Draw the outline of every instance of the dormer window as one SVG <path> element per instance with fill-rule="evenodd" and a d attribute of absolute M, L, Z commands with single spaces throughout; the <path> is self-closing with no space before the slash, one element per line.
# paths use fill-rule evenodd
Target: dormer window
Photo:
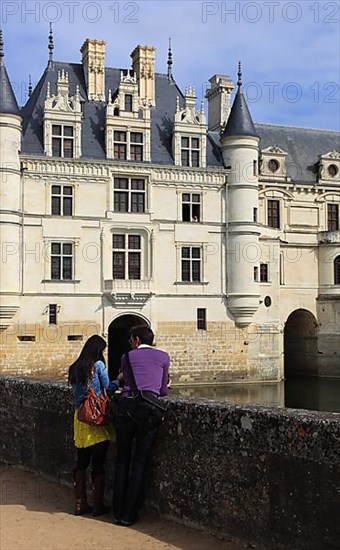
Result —
<path fill-rule="evenodd" d="M 150 145 L 151 135 L 151 103 L 144 97 L 140 97 L 137 80 L 133 71 L 122 71 L 118 90 L 113 94 L 109 90 L 109 97 L 106 109 L 106 129 L 105 134 L 106 152 L 107 158 L 111 159 L 138 162 L 147 162 L 151 161 L 151 149 Z"/>
<path fill-rule="evenodd" d="M 291 181 L 287 174 L 287 159 L 288 153 L 282 149 L 277 146 L 271 146 L 261 151 L 260 160 L 260 171 L 259 176 L 261 181 L 270 181 L 274 179 L 277 182 Z"/>
<path fill-rule="evenodd" d="M 270 171 L 270 172 L 274 173 L 278 171 L 280 166 L 279 162 L 275 159 L 270 159 L 268 163 L 268 167 Z"/>
<path fill-rule="evenodd" d="M 75 94 L 71 97 L 68 75 L 65 71 L 58 71 L 57 87 L 56 93 L 52 93 L 50 81 L 47 85 L 46 99 L 44 105 L 44 120 L 43 124 L 44 138 L 44 146 L 45 154 L 50 157 L 63 158 L 79 158 L 81 155 L 82 112 L 81 98 L 78 85 L 76 87 Z"/>
<path fill-rule="evenodd" d="M 74 133 L 73 126 L 61 125 L 52 125 L 52 156 L 66 158 L 73 158 L 74 144 Z"/>
<path fill-rule="evenodd" d="M 143 159 L 143 133 L 139 132 L 131 132 L 130 137 L 130 160 L 138 161 L 142 161 Z"/>
<path fill-rule="evenodd" d="M 326 182 L 339 184 L 340 182 L 339 176 L 340 166 L 340 152 L 335 150 L 319 156 L 318 167 L 318 182 L 321 183 Z"/>
<path fill-rule="evenodd" d="M 181 137 L 181 162 L 182 166 L 199 167 L 200 163 L 200 139 L 196 137 Z"/>
<path fill-rule="evenodd" d="M 204 168 L 206 165 L 207 129 L 203 103 L 200 111 L 196 110 L 196 96 L 193 88 L 187 87 L 185 96 L 183 109 L 180 106 L 180 100 L 178 96 L 173 131 L 173 139 L 172 146 L 175 166 L 192 167 L 199 167 Z"/>
<path fill-rule="evenodd" d="M 330 164 L 328 167 L 328 173 L 332 178 L 336 176 L 338 173 L 338 167 L 334 164 Z"/>
<path fill-rule="evenodd" d="M 114 131 L 114 157 L 115 159 L 126 160 L 127 156 L 127 133 L 123 131 Z"/>
<path fill-rule="evenodd" d="M 132 112 L 132 102 L 133 98 L 132 94 L 125 94 L 124 99 L 124 103 L 125 111 Z"/>

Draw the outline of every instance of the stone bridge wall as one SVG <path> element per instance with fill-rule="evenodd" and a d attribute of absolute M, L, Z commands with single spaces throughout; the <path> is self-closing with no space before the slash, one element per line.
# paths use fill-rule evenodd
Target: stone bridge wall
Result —
<path fill-rule="evenodd" d="M 157 438 L 152 464 L 148 473 L 149 485 L 148 505 L 177 521 L 223 535 L 227 534 L 252 543 L 262 543 L 270 549 L 294 549 L 317 550 L 339 548 L 340 532 L 339 510 L 340 500 L 340 414 L 311 412 L 251 405 L 238 405 L 213 401 L 170 397 L 169 412 Z M 71 482 L 71 473 L 75 456 L 72 437 L 72 402 L 70 389 L 64 384 L 0 377 L 0 461 L 21 466 L 66 482 Z M 108 456 L 108 487 L 112 486 L 114 448 Z"/>

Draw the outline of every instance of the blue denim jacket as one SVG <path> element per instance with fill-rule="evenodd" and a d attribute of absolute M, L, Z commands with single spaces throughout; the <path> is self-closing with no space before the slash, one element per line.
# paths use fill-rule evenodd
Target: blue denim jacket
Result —
<path fill-rule="evenodd" d="M 101 361 L 97 361 L 94 365 L 94 370 L 93 377 L 91 381 L 91 386 L 99 396 L 102 388 L 106 389 L 106 390 L 109 395 L 118 389 L 119 385 L 119 380 L 110 381 L 108 375 L 107 370 L 105 364 Z M 72 384 L 72 388 L 74 393 L 74 406 L 76 409 L 80 406 L 84 399 L 88 390 L 87 384 Z"/>

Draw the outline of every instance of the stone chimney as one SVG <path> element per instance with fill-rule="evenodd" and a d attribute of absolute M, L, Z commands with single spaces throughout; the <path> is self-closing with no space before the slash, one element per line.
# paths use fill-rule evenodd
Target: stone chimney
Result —
<path fill-rule="evenodd" d="M 138 45 L 131 54 L 133 71 L 135 72 L 137 79 L 139 92 L 139 96 L 141 100 L 147 99 L 153 107 L 155 104 L 155 48 L 151 46 L 146 46 Z"/>
<path fill-rule="evenodd" d="M 221 131 L 229 116 L 231 105 L 231 93 L 234 87 L 230 77 L 226 75 L 220 75 L 216 74 L 209 79 L 211 86 L 206 93 L 206 97 L 208 100 L 208 131 Z"/>
<path fill-rule="evenodd" d="M 105 101 L 105 48 L 106 42 L 102 40 L 92 39 L 86 39 L 80 50 L 82 54 L 82 62 L 84 71 L 88 97 L 89 100 L 100 101 Z"/>

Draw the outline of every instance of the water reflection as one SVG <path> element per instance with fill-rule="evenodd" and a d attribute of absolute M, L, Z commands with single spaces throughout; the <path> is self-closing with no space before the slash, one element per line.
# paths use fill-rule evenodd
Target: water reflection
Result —
<path fill-rule="evenodd" d="M 223 386 L 187 387 L 175 387 L 171 389 L 172 394 L 195 398 L 200 397 L 229 401 L 236 403 L 253 403 L 284 407 L 334 412 L 340 412 L 340 379 L 324 379 L 301 377 L 294 377 L 278 383 L 254 384 L 235 384 Z"/>

